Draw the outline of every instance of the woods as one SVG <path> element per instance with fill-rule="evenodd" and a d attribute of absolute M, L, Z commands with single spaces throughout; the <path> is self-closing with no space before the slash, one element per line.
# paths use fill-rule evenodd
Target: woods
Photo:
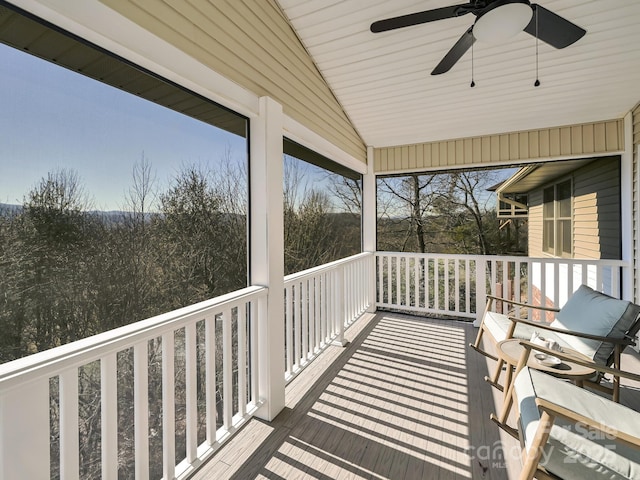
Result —
<path fill-rule="evenodd" d="M 453 172 L 415 174 L 404 176 L 378 178 L 378 215 L 377 232 L 378 250 L 385 251 L 489 255 L 510 253 L 525 254 L 520 248 L 526 244 L 526 228 L 522 228 L 522 220 L 509 221 L 501 225 L 497 216 L 495 195 L 491 194 L 490 189 L 505 178 L 505 174 L 495 170 L 461 170 Z"/>
<path fill-rule="evenodd" d="M 0 310 L 0 321 L 6 333 L 0 336 L 0 361 L 4 362 L 187 305 L 246 286 L 246 212 L 239 209 L 247 192 L 234 191 L 235 205 L 223 197 L 223 185 L 209 172 L 186 166 L 173 180 L 168 191 L 159 194 L 159 212 L 148 211 L 152 184 L 148 166 L 144 162 L 134 167 L 134 186 L 130 194 L 130 212 L 93 212 L 75 173 L 67 170 L 59 170 L 48 174 L 26 196 L 22 208 L 3 212 L 0 216 Z"/>

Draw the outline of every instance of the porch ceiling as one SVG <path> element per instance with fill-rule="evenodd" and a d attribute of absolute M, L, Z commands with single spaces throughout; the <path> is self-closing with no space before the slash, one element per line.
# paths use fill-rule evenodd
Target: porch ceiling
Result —
<path fill-rule="evenodd" d="M 576 43 L 561 51 L 539 42 L 539 76 L 542 86 L 535 88 L 535 39 L 523 31 L 506 44 L 495 46 L 476 42 L 474 49 L 474 68 L 475 88 L 471 88 L 471 54 L 470 50 L 448 73 L 431 77 L 430 72 L 476 18 L 469 15 L 377 34 L 370 33 L 369 26 L 375 20 L 466 2 L 457 0 L 277 0 L 366 144 L 378 147 L 399 145 L 581 123 L 623 117 L 640 99 L 640 2 L 636 0 L 532 0 L 586 29 L 588 33 Z"/>

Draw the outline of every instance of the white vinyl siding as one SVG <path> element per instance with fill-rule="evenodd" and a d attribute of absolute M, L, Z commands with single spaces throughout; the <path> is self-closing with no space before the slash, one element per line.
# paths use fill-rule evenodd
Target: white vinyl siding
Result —
<path fill-rule="evenodd" d="M 573 172 L 571 176 L 562 179 L 572 178 L 572 201 L 571 229 L 573 258 L 598 259 L 619 259 L 621 254 L 620 185 L 620 167 L 618 157 L 609 157 L 596 160 Z M 550 184 L 529 193 L 529 235 L 528 243 L 529 255 L 533 257 L 546 255 L 563 256 L 557 251 L 544 253 L 543 245 L 543 189 L 554 185 Z M 553 238 L 557 241 L 558 235 L 556 231 Z"/>
<path fill-rule="evenodd" d="M 542 159 L 551 159 L 572 158 L 597 154 L 619 152 L 624 149 L 624 119 L 593 123 L 559 127 L 470 138 L 465 138 L 420 144 L 374 149 L 374 166 L 377 174 L 390 173 L 405 170 L 419 170 L 459 166 L 476 166 Z"/>
<path fill-rule="evenodd" d="M 574 257 L 579 258 L 602 259 L 619 259 L 621 254 L 620 223 L 620 167 L 618 158 L 607 158 L 595 161 L 575 172 L 574 177 Z"/>
<path fill-rule="evenodd" d="M 543 205 L 542 188 L 529 193 L 529 204 L 528 227 L 528 254 L 532 257 L 543 257 L 543 248 L 542 244 L 543 236 L 543 231 L 542 227 L 543 223 Z"/>

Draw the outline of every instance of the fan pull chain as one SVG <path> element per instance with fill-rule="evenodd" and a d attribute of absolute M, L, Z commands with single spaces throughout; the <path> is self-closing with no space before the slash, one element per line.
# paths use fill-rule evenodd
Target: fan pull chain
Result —
<path fill-rule="evenodd" d="M 471 88 L 475 87 L 474 74 L 474 42 L 473 31 L 472 29 L 471 36 L 472 34 L 471 53 L 471 81 L 470 86 Z"/>
<path fill-rule="evenodd" d="M 538 28 L 538 9 L 536 6 L 535 10 L 536 24 L 536 36 L 535 34 L 536 40 L 536 79 L 534 83 L 534 87 L 536 87 L 540 86 L 539 76 L 538 73 L 539 69 L 538 60 L 538 47 L 539 43 Z"/>

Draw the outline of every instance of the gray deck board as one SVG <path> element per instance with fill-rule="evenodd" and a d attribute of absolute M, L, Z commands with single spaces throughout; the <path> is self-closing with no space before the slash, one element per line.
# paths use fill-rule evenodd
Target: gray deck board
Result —
<path fill-rule="evenodd" d="M 253 419 L 211 458 L 192 478 L 197 480 L 300 479 L 394 479 L 427 479 L 432 480 L 483 479 L 498 480 L 516 478 L 520 470 L 518 443 L 495 426 L 488 417 L 502 405 L 502 394 L 482 380 L 494 364 L 468 347 L 478 331 L 466 322 L 439 320 L 380 312 L 375 315 L 366 315 L 346 331 L 346 338 L 351 341 L 347 347 L 331 346 L 286 387 L 286 409 L 272 422 Z M 623 392 L 623 400 L 638 404 L 638 389 L 634 385 Z M 630 369 L 640 366 L 637 355 L 631 355 Z"/>

